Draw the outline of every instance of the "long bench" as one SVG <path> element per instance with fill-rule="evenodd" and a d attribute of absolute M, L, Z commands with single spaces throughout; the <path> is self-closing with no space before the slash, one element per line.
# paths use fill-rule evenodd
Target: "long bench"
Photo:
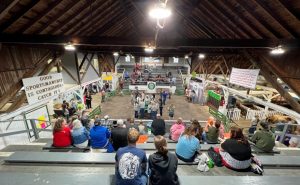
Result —
<path fill-rule="evenodd" d="M 16 152 L 4 160 L 5 162 L 10 163 L 36 163 L 69 164 L 115 164 L 115 153 L 73 153 L 51 152 Z M 277 167 L 281 166 L 288 167 L 300 167 L 300 156 L 281 156 L 256 156 L 262 162 L 264 166 L 270 166 Z M 180 165 L 193 165 L 197 163 L 187 163 L 179 160 L 178 163 Z"/>
<path fill-rule="evenodd" d="M 6 185 L 15 185 L 19 184 L 26 185 L 55 185 L 78 184 L 79 181 L 81 185 L 82 184 L 95 185 L 115 185 L 115 178 L 113 174 L 100 174 L 90 173 L 70 174 L 48 173 L 39 173 L 41 174 L 33 173 L 23 173 L 5 172 L 0 173 L 1 184 Z M 237 184 L 242 185 L 258 184 L 287 185 L 294 185 L 299 183 L 300 177 L 290 176 L 213 176 L 179 176 L 179 179 L 182 185 L 197 185 L 201 184 L 218 185 L 235 185 Z M 101 183 L 98 181 L 101 180 Z"/>
<path fill-rule="evenodd" d="M 73 146 L 65 147 L 54 147 L 52 146 L 52 142 L 48 142 L 43 148 L 43 150 L 47 150 L 55 152 L 76 151 L 75 152 L 79 151 L 84 151 L 89 150 L 89 147 L 82 149 Z M 137 144 L 136 147 L 144 150 L 156 150 L 154 144 L 152 143 L 144 143 L 142 144 Z M 252 147 L 252 152 L 254 153 L 273 154 L 277 154 L 281 152 L 277 150 L 275 150 L 271 152 L 265 152 L 259 149 L 254 146 L 250 146 Z M 220 144 L 201 144 L 201 151 L 209 151 L 207 150 L 211 147 L 220 147 Z M 176 149 L 176 144 L 178 143 L 168 143 L 168 150 L 173 151 L 177 150 Z"/>

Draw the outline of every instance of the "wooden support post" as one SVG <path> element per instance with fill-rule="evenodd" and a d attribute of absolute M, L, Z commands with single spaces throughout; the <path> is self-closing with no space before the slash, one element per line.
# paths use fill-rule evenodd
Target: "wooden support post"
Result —
<path fill-rule="evenodd" d="M 269 66 L 264 64 L 265 63 L 264 58 L 260 57 L 259 60 L 261 60 L 260 62 L 256 62 L 257 60 L 248 53 L 249 52 L 244 51 L 244 55 L 255 65 L 260 68 L 260 71 L 267 81 L 269 81 L 276 90 L 280 93 L 296 112 L 300 113 L 300 104 L 280 85 L 277 81 L 277 75 L 273 73 L 275 77 L 275 78 L 270 74 L 272 74 L 272 70 L 270 70 Z"/>

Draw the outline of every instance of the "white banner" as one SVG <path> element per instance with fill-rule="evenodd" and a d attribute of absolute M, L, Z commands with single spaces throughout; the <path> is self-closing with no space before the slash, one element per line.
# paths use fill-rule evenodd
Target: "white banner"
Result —
<path fill-rule="evenodd" d="M 51 74 L 43 76 L 39 76 L 30 78 L 27 78 L 23 79 L 23 82 L 25 91 L 27 98 L 29 104 L 33 104 L 53 96 L 59 94 L 64 91 L 64 85 L 62 75 L 61 73 L 54 73 L 56 74 Z"/>
<path fill-rule="evenodd" d="M 234 84 L 248 88 L 253 89 L 255 89 L 256 84 L 259 72 L 259 69 L 246 69 L 232 68 L 232 69 L 229 82 L 233 84 Z"/>

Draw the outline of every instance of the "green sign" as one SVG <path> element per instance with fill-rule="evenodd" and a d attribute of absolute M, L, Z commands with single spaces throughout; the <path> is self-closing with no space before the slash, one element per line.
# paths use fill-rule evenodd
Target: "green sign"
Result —
<path fill-rule="evenodd" d="M 89 113 L 89 117 L 90 119 L 94 119 L 96 115 L 100 115 L 101 113 L 101 109 L 100 105 L 98 106 Z"/>
<path fill-rule="evenodd" d="M 221 99 L 221 95 L 216 93 L 212 90 L 209 90 L 208 92 L 208 96 L 209 96 L 215 99 L 220 101 Z"/>
<path fill-rule="evenodd" d="M 209 90 L 208 92 L 207 103 L 207 107 L 208 105 L 210 109 L 211 108 L 218 110 L 219 108 L 221 99 L 221 95 L 218 94 L 211 90 Z"/>
<path fill-rule="evenodd" d="M 150 90 L 154 90 L 156 86 L 157 85 L 153 82 L 149 82 L 148 85 L 148 89 Z"/>
<path fill-rule="evenodd" d="M 218 120 L 222 122 L 224 126 L 225 130 L 225 132 L 228 132 L 230 129 L 230 123 L 226 116 L 220 112 L 212 108 L 209 108 L 209 113 Z"/>

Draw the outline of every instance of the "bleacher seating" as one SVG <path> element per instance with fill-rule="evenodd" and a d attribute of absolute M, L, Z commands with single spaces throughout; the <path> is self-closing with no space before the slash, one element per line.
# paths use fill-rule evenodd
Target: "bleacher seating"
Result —
<path fill-rule="evenodd" d="M 42 173 L 38 174 L 34 173 L 23 173 L 5 172 L 0 174 L 1 184 L 10 185 L 15 185 L 19 184 L 26 185 L 46 185 L 52 185 L 78 184 L 79 181 L 81 184 L 96 185 L 115 185 L 115 178 L 113 174 L 80 173 L 80 176 L 76 173 L 72 174 L 48 173 Z M 197 185 L 201 184 L 218 185 L 233 185 L 240 184 L 238 185 L 261 184 L 284 185 L 294 185 L 299 183 L 300 177 L 284 176 L 220 176 L 214 176 L 213 178 L 210 176 L 179 176 L 180 184 Z M 99 178 L 102 181 L 99 184 Z"/>

